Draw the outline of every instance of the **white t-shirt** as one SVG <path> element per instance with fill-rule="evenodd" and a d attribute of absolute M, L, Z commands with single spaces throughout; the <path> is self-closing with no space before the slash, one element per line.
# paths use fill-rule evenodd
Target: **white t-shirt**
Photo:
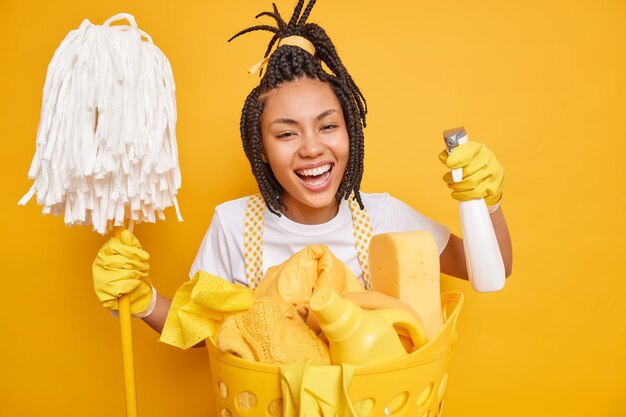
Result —
<path fill-rule="evenodd" d="M 344 262 L 360 280 L 362 275 L 354 240 L 350 208 L 347 201 L 342 200 L 337 215 L 326 223 L 314 225 L 299 224 L 283 216 L 279 217 L 265 210 L 264 215 L 263 250 L 263 276 L 269 267 L 280 264 L 308 245 L 325 244 L 337 258 Z M 244 214 L 248 197 L 226 202 L 217 206 L 211 223 L 190 270 L 190 277 L 200 270 L 246 286 L 243 240 Z M 386 193 L 361 193 L 363 203 L 368 214 L 375 234 L 404 231 L 425 230 L 431 233 L 441 253 L 444 249 L 450 237 L 450 229 L 424 216 L 408 205 Z"/>

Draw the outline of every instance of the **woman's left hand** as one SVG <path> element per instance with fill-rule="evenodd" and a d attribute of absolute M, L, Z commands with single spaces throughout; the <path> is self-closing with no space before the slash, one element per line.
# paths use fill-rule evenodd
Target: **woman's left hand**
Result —
<path fill-rule="evenodd" d="M 450 171 L 445 174 L 443 179 L 452 191 L 451 195 L 454 199 L 464 201 L 484 198 L 487 205 L 492 206 L 498 203 L 501 198 L 504 169 L 495 157 L 494 153 L 483 144 L 476 142 L 468 142 L 457 147 L 449 154 L 445 150 L 439 154 L 439 159 L 450 169 L 462 168 L 463 177 L 460 182 L 454 182 Z"/>

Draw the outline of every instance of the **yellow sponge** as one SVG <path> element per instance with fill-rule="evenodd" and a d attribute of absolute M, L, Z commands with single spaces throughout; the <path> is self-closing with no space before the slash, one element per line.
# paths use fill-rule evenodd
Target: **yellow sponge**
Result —
<path fill-rule="evenodd" d="M 426 231 L 411 231 L 375 235 L 371 240 L 369 252 L 370 270 L 373 290 L 395 297 L 412 307 L 417 312 L 423 323 L 428 338 L 432 339 L 443 326 L 443 320 L 440 295 L 440 273 L 438 249 L 433 237 Z"/>

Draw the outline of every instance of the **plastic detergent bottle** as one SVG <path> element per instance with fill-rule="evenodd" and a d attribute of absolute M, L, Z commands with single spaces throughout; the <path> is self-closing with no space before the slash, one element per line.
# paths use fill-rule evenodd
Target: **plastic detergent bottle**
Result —
<path fill-rule="evenodd" d="M 399 358 L 408 354 L 401 342 L 394 325 L 398 325 L 407 329 L 412 339 L 415 350 L 428 342 L 423 328 L 417 317 L 406 311 L 396 309 L 364 310 L 351 301 L 343 298 L 330 288 L 322 288 L 315 292 L 311 298 L 309 304 L 311 311 L 316 315 L 321 329 L 329 340 L 329 351 L 332 365 L 344 363 L 358 365 L 365 365 Z"/>

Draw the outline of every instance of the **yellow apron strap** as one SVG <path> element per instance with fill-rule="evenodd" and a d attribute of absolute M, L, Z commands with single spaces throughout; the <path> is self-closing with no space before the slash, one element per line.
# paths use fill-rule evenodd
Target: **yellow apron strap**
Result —
<path fill-rule="evenodd" d="M 246 205 L 244 217 L 244 254 L 246 278 L 249 288 L 254 289 L 260 282 L 263 277 L 262 265 L 263 253 L 263 238 L 264 222 L 263 217 L 265 204 L 261 194 L 250 195 Z"/>
<path fill-rule="evenodd" d="M 358 202 L 354 199 L 352 194 L 349 198 L 349 202 L 352 218 L 353 234 L 355 241 L 359 263 L 361 267 L 363 280 L 366 290 L 371 291 L 372 289 L 368 258 L 369 246 L 373 233 L 373 228 L 369 217 L 365 209 L 366 208 L 360 209 Z"/>
<path fill-rule="evenodd" d="M 259 284 L 263 277 L 262 265 L 263 255 L 263 217 L 265 205 L 263 198 L 259 193 L 249 197 L 246 205 L 244 219 L 244 253 L 246 277 L 249 288 L 254 289 Z M 373 235 L 373 230 L 370 219 L 365 209 L 361 209 L 357 201 L 352 196 L 348 199 L 352 218 L 353 234 L 359 262 L 362 272 L 362 276 L 366 290 L 371 290 L 371 281 L 369 269 L 368 253 L 370 241 Z"/>

